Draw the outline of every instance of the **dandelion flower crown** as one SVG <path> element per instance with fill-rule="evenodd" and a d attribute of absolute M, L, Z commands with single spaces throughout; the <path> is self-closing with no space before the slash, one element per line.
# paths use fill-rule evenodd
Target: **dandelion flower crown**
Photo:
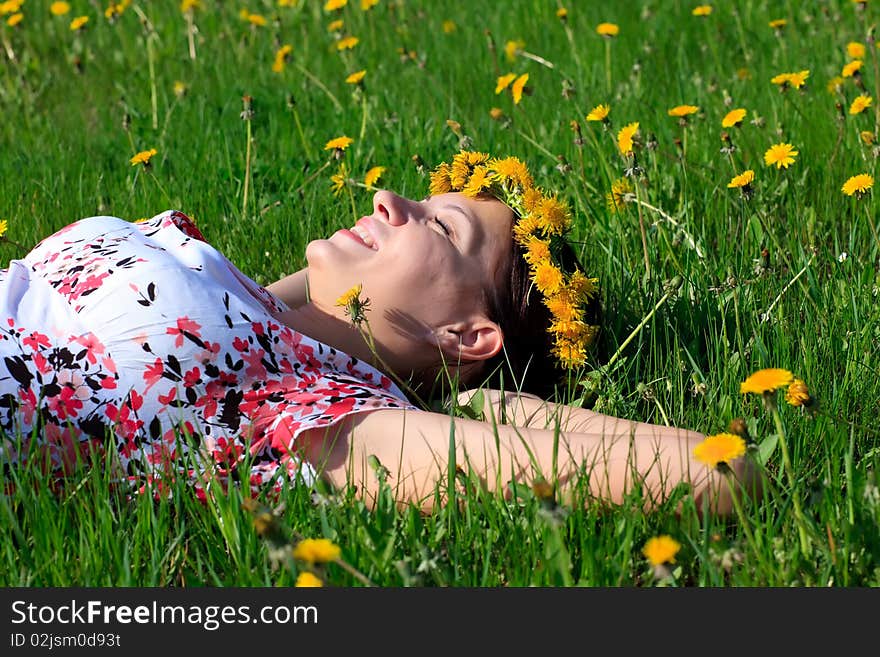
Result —
<path fill-rule="evenodd" d="M 567 204 L 554 195 L 548 195 L 535 185 L 527 166 L 514 156 L 500 159 L 479 152 L 461 151 L 448 163 L 440 163 L 430 175 L 430 193 L 434 195 L 458 191 L 470 197 L 489 194 L 508 205 L 517 216 L 513 229 L 514 240 L 521 248 L 523 257 L 528 265 L 532 284 L 542 295 L 542 302 L 550 312 L 551 320 L 548 330 L 553 339 L 552 353 L 563 367 L 571 368 L 583 365 L 587 358 L 587 349 L 596 337 L 598 327 L 587 322 L 587 306 L 597 291 L 597 281 L 578 269 L 566 272 L 559 255 L 571 226 L 571 212 Z"/>

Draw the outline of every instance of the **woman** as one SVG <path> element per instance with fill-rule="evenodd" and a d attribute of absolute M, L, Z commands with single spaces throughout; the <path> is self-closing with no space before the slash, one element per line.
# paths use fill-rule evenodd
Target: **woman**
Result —
<path fill-rule="evenodd" d="M 553 376 L 583 361 L 594 334 L 594 283 L 575 267 L 564 238 L 570 219 L 566 206 L 534 185 L 526 167 L 514 158 L 492 160 L 480 153 L 461 153 L 432 174 L 431 197 L 415 202 L 384 191 L 374 194 L 373 213 L 305 249 L 308 267 L 262 289 L 208 244 L 187 216 L 171 210 L 136 225 L 109 216 L 84 219 L 49 237 L 0 275 L 0 426 L 6 432 L 4 468 L 36 459 L 39 465 L 64 474 L 91 449 L 111 451 L 119 475 L 144 489 L 184 474 L 200 497 L 212 486 L 248 472 L 251 488 L 283 485 L 284 480 L 311 482 L 317 473 L 339 487 L 351 484 L 370 501 L 380 485 L 370 458 L 380 461 L 398 500 L 430 508 L 436 486 L 455 465 L 478 476 L 490 490 L 543 478 L 567 490 L 583 472 L 595 497 L 615 503 L 637 482 L 658 501 L 680 482 L 691 483 L 697 501 L 723 513 L 729 511 L 729 493 L 692 455 L 699 433 L 618 419 L 544 401 L 536 396 L 489 391 L 485 420 L 464 419 L 415 406 L 441 382 L 474 387 L 493 374 L 507 373 L 508 388 L 553 384 Z M 454 464 L 450 464 L 450 436 L 454 436 Z M 744 477 L 744 463 L 730 464 Z"/>

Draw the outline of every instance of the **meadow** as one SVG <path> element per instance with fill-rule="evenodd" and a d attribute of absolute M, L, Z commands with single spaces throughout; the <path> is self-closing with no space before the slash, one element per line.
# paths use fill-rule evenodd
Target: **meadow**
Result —
<path fill-rule="evenodd" d="M 303 247 L 370 212 L 372 190 L 385 187 L 418 199 L 427 194 L 430 170 L 462 148 L 523 158 L 545 188 L 558 191 L 574 207 L 574 236 L 582 260 L 600 283 L 603 329 L 587 366 L 573 374 L 567 400 L 616 416 L 747 436 L 766 483 L 761 496 L 745 500 L 730 518 L 701 517 L 685 488 L 648 514 L 638 488 L 619 506 L 592 504 L 585 489 L 572 503 L 560 503 L 540 485 L 497 497 L 453 476 L 436 493 L 455 501 L 427 515 L 395 505 L 388 489 L 370 510 L 349 491 L 286 489 L 280 501 L 246 501 L 238 490 L 204 505 L 179 486 L 170 499 L 126 498 L 113 490 L 103 467 L 86 467 L 56 495 L 36 470 L 3 474 L 17 485 L 0 499 L 0 580 L 2 586 L 288 586 L 309 581 L 327 586 L 880 586 L 880 427 L 877 422 L 880 399 L 880 250 L 873 185 L 880 145 L 880 52 L 874 39 L 880 8 L 876 2 L 822 1 L 657 2 L 382 0 L 121 1 L 4 0 L 0 5 L 0 217 L 2 266 L 26 253 L 36 242 L 75 219 L 103 213 L 134 220 L 174 208 L 189 214 L 210 242 L 263 285 L 303 266 Z M 764 395 L 740 392 L 742 381 L 763 368 L 784 368 L 803 384 Z M 304 538 L 326 539 L 338 548 L 303 560 L 290 550 Z M 343 135 L 353 140 L 343 151 L 325 146 Z M 667 552 L 644 549 L 663 536 Z"/>

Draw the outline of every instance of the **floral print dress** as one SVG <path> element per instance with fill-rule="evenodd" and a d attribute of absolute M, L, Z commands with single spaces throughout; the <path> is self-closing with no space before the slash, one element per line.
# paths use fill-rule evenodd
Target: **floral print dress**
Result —
<path fill-rule="evenodd" d="M 8 486 L 12 469 L 37 458 L 39 467 L 62 476 L 92 451 L 112 452 L 115 473 L 142 492 L 149 486 L 156 494 L 170 478 L 184 476 L 200 498 L 212 482 L 241 481 L 241 464 L 247 460 L 250 488 L 281 487 L 285 480 L 312 482 L 315 468 L 296 456 L 296 437 L 306 429 L 329 426 L 351 413 L 388 408 L 414 408 L 391 380 L 373 367 L 287 327 L 276 318 L 287 306 L 240 271 L 207 242 L 191 220 L 179 211 L 168 211 L 136 224 L 113 217 L 91 217 L 74 223 L 39 243 L 28 255 L 0 272 L 0 459 Z"/>

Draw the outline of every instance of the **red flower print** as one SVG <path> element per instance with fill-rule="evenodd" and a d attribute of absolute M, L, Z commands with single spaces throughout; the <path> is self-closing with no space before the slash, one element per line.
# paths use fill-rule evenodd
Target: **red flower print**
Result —
<path fill-rule="evenodd" d="M 59 394 L 47 399 L 47 404 L 51 412 L 57 416 L 61 421 L 76 416 L 78 411 L 83 408 L 83 403 L 75 396 L 75 390 L 69 387 L 63 387 Z"/>
<path fill-rule="evenodd" d="M 91 364 L 97 364 L 97 355 L 104 355 L 104 346 L 93 333 L 89 332 L 80 336 L 76 336 L 72 339 L 87 349 L 86 357 Z"/>
<path fill-rule="evenodd" d="M 164 365 L 162 359 L 157 357 L 153 364 L 146 367 L 143 374 L 143 378 L 146 384 L 145 392 L 158 382 L 162 377 L 164 370 Z"/>
<path fill-rule="evenodd" d="M 33 351 L 39 351 L 40 347 L 44 347 L 47 348 L 51 346 L 51 343 L 46 335 L 34 331 L 28 336 L 23 339 L 23 344 Z"/>
<path fill-rule="evenodd" d="M 201 325 L 190 319 L 186 316 L 177 319 L 176 323 L 176 327 L 170 327 L 166 329 L 166 334 L 177 336 L 174 345 L 179 348 L 183 346 L 185 333 L 200 339 L 201 337 L 199 332 Z"/>

